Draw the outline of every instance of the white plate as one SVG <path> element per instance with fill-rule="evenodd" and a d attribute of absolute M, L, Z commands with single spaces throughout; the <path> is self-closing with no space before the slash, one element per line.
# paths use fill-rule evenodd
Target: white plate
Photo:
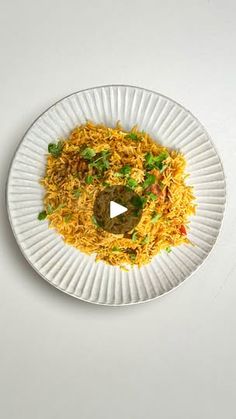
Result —
<path fill-rule="evenodd" d="M 7 187 L 7 203 L 10 222 L 17 242 L 23 254 L 35 270 L 52 285 L 73 296 L 89 302 L 108 305 L 119 305 L 143 302 L 153 299 L 175 288 L 200 266 L 212 248 L 218 235 L 224 213 L 225 197 L 225 181 L 222 165 L 213 144 L 204 128 L 192 114 L 174 101 L 160 94 L 137 87 L 116 85 L 92 88 L 75 93 L 61 100 L 44 112 L 27 131 L 16 152 L 11 165 Z M 144 130 L 167 147 L 175 148 L 184 153 L 188 163 L 187 170 L 190 174 L 189 183 L 194 186 L 197 199 L 197 213 L 191 220 L 189 238 L 196 246 L 184 245 L 174 248 L 170 254 L 163 252 L 154 258 L 151 263 L 140 269 L 136 267 L 128 272 L 123 271 L 118 267 L 113 267 L 100 262 L 95 264 L 94 257 L 88 256 L 65 244 L 60 236 L 53 230 L 48 228 L 48 223 L 37 221 L 37 215 L 42 209 L 42 202 L 44 191 L 39 182 L 45 171 L 45 157 L 49 143 L 67 135 L 77 125 L 84 123 L 87 119 L 113 126 L 119 119 L 126 130 L 137 124 L 140 130 Z"/>

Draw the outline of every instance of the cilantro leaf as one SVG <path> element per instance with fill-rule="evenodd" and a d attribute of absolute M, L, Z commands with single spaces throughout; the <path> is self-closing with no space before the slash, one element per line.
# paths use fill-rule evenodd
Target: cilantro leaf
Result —
<path fill-rule="evenodd" d="M 89 166 L 95 168 L 100 174 L 109 168 L 109 160 L 110 154 L 109 150 L 102 150 L 102 151 L 96 154 L 96 158 L 92 160 Z"/>
<path fill-rule="evenodd" d="M 48 216 L 46 215 L 50 215 L 57 210 L 58 210 L 64 207 L 66 205 L 64 204 L 60 204 L 55 208 L 50 204 L 49 204 L 46 206 L 46 210 L 43 211 L 38 214 L 38 218 L 39 220 L 43 220 Z"/>
<path fill-rule="evenodd" d="M 96 154 L 96 152 L 91 148 L 87 147 L 80 152 L 81 157 L 82 157 L 87 160 L 91 160 Z"/>
<path fill-rule="evenodd" d="M 135 179 L 131 178 L 128 178 L 127 183 L 127 184 L 131 189 L 135 189 L 133 188 L 137 187 L 138 183 Z"/>
<path fill-rule="evenodd" d="M 119 171 L 120 174 L 124 176 L 126 176 L 130 174 L 131 172 L 131 167 L 130 165 L 126 165 L 122 167 Z"/>
<path fill-rule="evenodd" d="M 46 211 L 44 210 L 45 211 L 41 211 L 38 215 L 38 220 L 41 220 L 39 221 L 46 219 L 47 215 Z"/>
<path fill-rule="evenodd" d="M 167 152 L 163 152 L 156 156 L 154 156 L 151 152 L 147 152 L 145 156 L 145 166 L 147 170 L 151 170 L 155 168 L 159 169 L 162 172 L 167 166 L 162 163 L 167 159 L 168 155 L 168 153 Z"/>
<path fill-rule="evenodd" d="M 94 179 L 94 177 L 90 175 L 87 175 L 85 178 L 86 185 L 87 184 L 92 184 Z"/>
<path fill-rule="evenodd" d="M 136 134 L 137 133 L 132 132 L 130 133 L 125 137 L 128 138 L 134 141 L 138 141 L 137 142 L 142 140 L 143 139 Z"/>
<path fill-rule="evenodd" d="M 155 201 L 157 200 L 157 195 L 151 192 L 149 192 L 148 195 L 150 199 L 150 200 Z"/>
<path fill-rule="evenodd" d="M 53 157 L 58 158 L 61 154 L 63 148 L 63 144 L 62 141 L 60 141 L 56 144 L 57 143 L 50 143 L 48 146 L 48 151 Z"/>
<path fill-rule="evenodd" d="M 145 180 L 142 185 L 142 186 L 145 190 L 147 188 L 156 182 L 156 177 L 152 174 L 147 173 L 146 176 Z"/>
<path fill-rule="evenodd" d="M 154 158 L 151 152 L 147 152 L 149 153 L 146 153 L 145 158 L 145 165 L 148 166 L 152 165 L 153 164 L 153 160 Z"/>

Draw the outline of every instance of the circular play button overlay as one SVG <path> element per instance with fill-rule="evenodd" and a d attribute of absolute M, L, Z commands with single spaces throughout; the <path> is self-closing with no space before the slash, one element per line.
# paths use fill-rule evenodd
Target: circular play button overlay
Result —
<path fill-rule="evenodd" d="M 111 187 L 107 187 L 102 191 L 97 194 L 94 204 L 94 217 L 98 226 L 111 233 L 116 234 L 122 234 L 132 230 L 139 222 L 142 214 L 143 203 L 143 198 L 141 197 L 132 190 L 122 185 L 116 185 Z"/>

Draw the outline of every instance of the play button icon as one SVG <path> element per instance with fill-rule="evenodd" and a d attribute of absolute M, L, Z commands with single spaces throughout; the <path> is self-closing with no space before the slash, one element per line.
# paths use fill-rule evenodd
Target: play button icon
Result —
<path fill-rule="evenodd" d="M 96 224 L 96 225 L 109 232 L 115 234 L 123 234 L 132 231 L 139 222 L 142 214 L 142 201 L 139 195 L 138 195 L 131 189 L 123 185 L 116 185 L 114 186 L 110 186 L 105 188 L 96 195 L 93 210 L 93 218 Z"/>
<path fill-rule="evenodd" d="M 110 217 L 111 219 L 120 215 L 124 213 L 128 210 L 127 207 L 122 206 L 124 205 L 119 204 L 114 201 L 110 201 Z"/>

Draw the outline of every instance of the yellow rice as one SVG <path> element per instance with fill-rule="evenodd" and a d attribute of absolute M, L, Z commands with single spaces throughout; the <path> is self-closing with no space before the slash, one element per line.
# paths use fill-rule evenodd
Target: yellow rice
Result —
<path fill-rule="evenodd" d="M 65 242 L 90 255 L 96 254 L 96 260 L 101 260 L 109 264 L 123 266 L 134 264 L 140 266 L 150 262 L 153 257 L 163 250 L 189 242 L 187 235 L 183 234 L 182 227 L 188 224 L 189 216 L 195 213 L 194 195 L 191 187 L 186 185 L 185 180 L 187 176 L 185 172 L 186 162 L 184 156 L 177 151 L 168 149 L 157 143 L 147 133 L 139 132 L 135 126 L 130 132 L 137 134 L 141 141 L 133 141 L 126 135 L 128 134 L 119 124 L 114 128 L 87 122 L 86 124 L 76 127 L 63 142 L 63 149 L 60 156 L 56 158 L 49 154 L 47 158 L 45 176 L 41 181 L 46 191 L 44 201 L 45 208 L 54 208 L 47 216 L 50 227 L 55 229 L 63 237 Z M 140 222 L 135 228 L 135 241 L 129 235 L 120 235 L 109 233 L 94 224 L 93 217 L 93 206 L 96 194 L 104 188 L 104 181 L 112 185 L 126 185 L 126 179 L 116 175 L 124 164 L 132 166 L 131 177 L 139 183 L 134 192 L 144 195 L 143 189 L 141 185 L 145 177 L 145 154 L 149 152 L 158 156 L 162 152 L 168 152 L 169 156 L 166 161 L 167 167 L 160 176 L 160 180 L 165 198 L 154 201 L 147 199 Z M 79 151 L 85 146 L 100 152 L 105 149 L 110 151 L 110 166 L 104 173 L 104 179 L 95 179 L 93 184 L 87 184 L 77 176 Z M 155 223 L 151 221 L 154 211 L 162 216 Z M 79 197 L 74 196 L 74 191 L 79 188 L 81 192 Z M 135 254 L 135 258 L 130 258 L 131 251 Z"/>

